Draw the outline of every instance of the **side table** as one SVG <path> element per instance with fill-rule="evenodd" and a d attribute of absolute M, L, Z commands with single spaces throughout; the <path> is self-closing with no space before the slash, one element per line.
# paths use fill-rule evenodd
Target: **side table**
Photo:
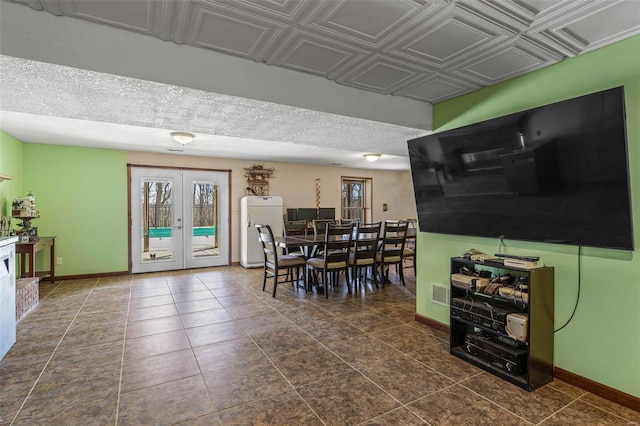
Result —
<path fill-rule="evenodd" d="M 20 254 L 20 278 L 37 277 L 41 279 L 48 278 L 51 282 L 55 282 L 55 240 L 56 236 L 49 236 L 47 237 L 40 237 L 39 241 L 33 242 L 18 242 L 15 244 L 16 248 L 16 254 Z M 50 251 L 50 269 L 47 271 L 35 272 L 35 255 L 37 252 L 45 250 L 48 247 Z M 28 258 L 28 271 L 26 265 Z"/>

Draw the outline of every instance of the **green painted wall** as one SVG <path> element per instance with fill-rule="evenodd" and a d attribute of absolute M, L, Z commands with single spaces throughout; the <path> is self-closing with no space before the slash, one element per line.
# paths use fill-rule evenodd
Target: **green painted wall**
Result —
<path fill-rule="evenodd" d="M 56 275 L 75 275 L 128 271 L 127 196 L 127 152 L 98 149 L 23 143 L 23 191 L 25 196 L 30 190 L 36 198 L 36 205 L 42 217 L 33 221 L 40 235 L 56 235 L 56 257 L 63 257 L 63 264 L 56 266 Z M 37 261 L 37 270 L 44 260 L 42 255 Z"/>
<path fill-rule="evenodd" d="M 637 250 L 632 252 L 601 249 L 583 248 L 581 257 L 580 298 L 576 313 L 569 325 L 555 334 L 555 366 L 640 398 L 640 257 Z M 640 35 L 506 82 L 434 105 L 434 126 L 437 132 L 617 86 L 624 86 L 625 90 L 635 247 L 640 245 Z M 417 296 L 417 313 L 448 325 L 448 308 L 431 302 L 431 284 L 449 285 L 449 259 L 472 247 L 488 253 L 497 253 L 499 240 L 420 233 L 418 240 L 419 266 Z M 555 266 L 555 323 L 557 329 L 571 317 L 578 292 L 578 247 L 506 241 L 506 253 L 539 255 L 549 266 Z"/>
<path fill-rule="evenodd" d="M 10 217 L 11 211 L 11 201 L 22 193 L 22 161 L 23 155 L 22 142 L 16 139 L 10 135 L 0 131 L 0 174 L 9 175 L 14 179 L 0 182 L 0 216 Z"/>

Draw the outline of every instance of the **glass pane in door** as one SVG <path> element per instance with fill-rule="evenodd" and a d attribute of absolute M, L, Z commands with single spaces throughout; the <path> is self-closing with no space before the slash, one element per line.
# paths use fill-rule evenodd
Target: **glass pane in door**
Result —
<path fill-rule="evenodd" d="M 193 218 L 192 225 L 193 245 L 192 254 L 194 258 L 213 256 L 219 255 L 218 246 L 218 196 L 219 190 L 218 185 L 208 182 L 193 182 L 192 191 L 192 204 Z"/>
<path fill-rule="evenodd" d="M 141 249 L 142 247 L 141 258 L 142 262 L 150 262 L 172 260 L 174 255 L 173 250 L 173 193 L 172 195 L 173 184 L 173 180 L 151 179 L 142 179 L 141 197 L 142 241 Z"/>

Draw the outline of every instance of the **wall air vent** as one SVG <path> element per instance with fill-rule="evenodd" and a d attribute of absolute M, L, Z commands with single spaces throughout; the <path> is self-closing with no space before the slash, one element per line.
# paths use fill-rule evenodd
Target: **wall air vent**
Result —
<path fill-rule="evenodd" d="M 434 283 L 431 283 L 432 291 L 432 302 L 446 306 L 449 306 L 449 287 Z"/>

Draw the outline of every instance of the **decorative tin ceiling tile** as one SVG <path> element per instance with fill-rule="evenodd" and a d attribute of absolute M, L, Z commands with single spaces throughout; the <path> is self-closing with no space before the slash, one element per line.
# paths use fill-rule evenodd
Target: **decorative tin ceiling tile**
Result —
<path fill-rule="evenodd" d="M 341 70 L 366 56 L 367 52 L 349 45 L 332 41 L 322 37 L 302 31 L 295 30 L 290 33 L 288 38 L 266 63 L 319 75 L 328 78 L 334 78 Z"/>
<path fill-rule="evenodd" d="M 497 25 L 482 19 L 455 4 L 453 4 L 442 11 L 425 19 L 411 31 L 386 48 L 385 52 L 391 55 L 441 68 L 445 67 L 453 61 L 459 62 L 470 55 L 476 54 L 508 39 L 513 33 Z"/>
<path fill-rule="evenodd" d="M 389 58 L 387 58 L 377 55 L 356 68 L 356 70 L 345 77 L 338 79 L 341 83 L 360 88 L 381 93 L 389 94 L 400 87 L 411 83 L 422 74 L 426 70 Z"/>
<path fill-rule="evenodd" d="M 472 60 L 458 66 L 456 72 L 486 84 L 492 84 L 501 81 L 539 69 L 557 62 L 560 58 L 530 42 L 522 39 L 511 41 L 496 47 L 481 56 L 474 57 Z"/>
<path fill-rule="evenodd" d="M 636 0 L 620 0 L 616 1 L 609 0 L 605 1 L 590 2 L 574 12 L 545 23 L 532 26 L 531 37 L 537 40 L 549 40 L 563 46 L 575 55 L 581 54 L 615 42 L 631 36 L 640 33 L 640 2 Z"/>
<path fill-rule="evenodd" d="M 368 47 L 374 48 L 380 46 L 386 38 L 403 28 L 420 10 L 420 5 L 407 0 L 381 1 L 328 1 L 318 2 L 322 6 L 317 9 L 310 18 L 304 20 L 302 24 L 307 28 L 330 37 Z"/>
<path fill-rule="evenodd" d="M 273 20 L 250 14 L 242 13 L 227 8 L 222 5 L 213 3 L 194 3 L 186 17 L 186 26 L 184 43 L 199 47 L 203 47 L 252 59 L 258 61 L 262 61 L 264 57 L 274 45 L 275 41 L 287 30 L 287 26 Z"/>
<path fill-rule="evenodd" d="M 121 2 L 115 8 L 113 2 L 101 1 L 83 1 L 78 0 L 57 3 L 64 15 L 70 16 L 104 24 L 117 26 L 125 29 L 148 34 L 154 34 L 153 27 L 155 16 L 163 8 L 163 3 L 149 0 L 141 1 L 131 1 Z M 56 2 L 45 2 L 51 5 L 56 4 Z"/>
<path fill-rule="evenodd" d="M 318 2 L 312 2 L 301 0 L 283 0 L 279 1 L 275 0 L 219 0 L 219 3 L 223 4 L 228 7 L 266 17 L 284 22 L 293 23 L 297 21 L 304 14 L 310 9 L 316 6 Z"/>

